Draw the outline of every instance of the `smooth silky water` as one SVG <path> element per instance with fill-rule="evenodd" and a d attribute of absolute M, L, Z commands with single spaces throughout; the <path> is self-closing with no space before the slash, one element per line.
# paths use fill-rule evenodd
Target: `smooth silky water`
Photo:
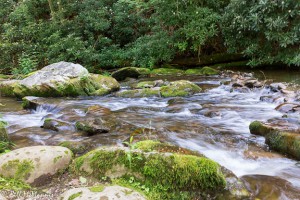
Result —
<path fill-rule="evenodd" d="M 143 98 L 129 99 L 110 96 L 103 97 L 69 98 L 49 99 L 46 105 L 40 106 L 34 111 L 21 110 L 21 102 L 8 98 L 0 98 L 0 102 L 6 106 L 0 108 L 3 119 L 9 123 L 8 129 L 10 136 L 15 143 L 17 147 L 36 145 L 56 145 L 62 141 L 82 141 L 95 146 L 112 145 L 121 145 L 131 134 L 136 132 L 146 138 L 154 137 L 192 150 L 198 151 L 232 171 L 245 182 L 256 198 L 265 199 L 300 199 L 300 163 L 268 150 L 263 137 L 251 135 L 249 131 L 249 123 L 255 120 L 265 121 L 271 118 L 281 118 L 282 114 L 274 109 L 279 103 L 269 103 L 260 101 L 259 96 L 270 93 L 268 89 L 258 89 L 244 93 L 232 92 L 229 86 L 219 84 L 227 80 L 216 77 L 199 77 L 195 76 L 185 77 L 162 77 L 149 79 L 188 79 L 198 84 L 206 90 L 202 93 L 186 98 Z M 104 119 L 112 123 L 111 129 L 109 133 L 88 137 L 71 128 L 61 132 L 56 132 L 40 128 L 45 118 L 54 118 L 73 123 L 85 117 L 85 109 L 92 105 L 99 105 L 112 110 Z M 295 115 L 295 120 L 300 121 L 300 117 Z M 147 128 L 147 132 L 135 130 L 143 130 Z M 123 89 L 128 88 L 125 83 Z"/>

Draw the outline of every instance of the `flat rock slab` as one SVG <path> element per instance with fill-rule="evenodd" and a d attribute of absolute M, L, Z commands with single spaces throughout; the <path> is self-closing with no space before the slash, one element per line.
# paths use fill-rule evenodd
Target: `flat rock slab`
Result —
<path fill-rule="evenodd" d="M 34 146 L 30 147 L 27 147 L 15 150 L 0 156 L 0 176 L 18 179 L 25 181 L 27 183 L 35 185 L 42 185 L 54 175 L 59 172 L 65 170 L 69 165 L 72 159 L 72 152 L 68 148 L 57 146 Z"/>
<path fill-rule="evenodd" d="M 101 188 L 96 186 L 97 187 L 85 188 L 77 188 L 66 191 L 61 197 L 62 200 L 70 200 L 68 199 L 77 200 L 146 200 L 146 198 L 137 192 L 131 189 L 119 186 L 109 186 L 102 189 Z"/>

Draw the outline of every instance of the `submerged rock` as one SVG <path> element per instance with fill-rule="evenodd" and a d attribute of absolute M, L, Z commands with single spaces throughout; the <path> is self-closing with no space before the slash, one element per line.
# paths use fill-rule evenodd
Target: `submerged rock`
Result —
<path fill-rule="evenodd" d="M 287 113 L 299 111 L 300 105 L 300 104 L 294 103 L 283 103 L 279 105 L 274 109 L 279 111 L 281 112 L 286 113 Z"/>
<path fill-rule="evenodd" d="M 96 119 L 91 119 L 84 121 L 80 121 L 76 122 L 75 127 L 76 125 L 77 130 L 82 131 L 88 134 L 88 135 L 92 135 L 104 133 L 108 133 L 110 129 L 106 126 L 104 121 L 102 119 L 98 118 Z"/>
<path fill-rule="evenodd" d="M 265 143 L 269 145 L 270 149 L 277 151 L 280 153 L 286 154 L 298 160 L 300 160 L 300 137 L 299 130 L 291 130 L 289 126 L 288 125 L 286 126 L 270 124 L 263 123 L 258 121 L 255 121 L 250 124 L 249 129 L 250 127 L 250 132 L 253 134 L 264 136 L 266 139 Z"/>
<path fill-rule="evenodd" d="M 197 85 L 189 81 L 183 80 L 179 80 L 181 81 L 175 81 L 170 83 L 169 85 L 161 87 L 160 91 L 162 97 L 173 97 L 188 96 L 201 92 L 201 88 Z"/>
<path fill-rule="evenodd" d="M 104 95 L 114 91 L 118 90 L 120 86 L 116 80 L 110 77 L 106 77 L 101 75 L 93 74 L 88 73 L 87 69 L 78 64 L 76 64 L 65 62 L 59 62 L 47 66 L 33 74 L 22 80 L 15 82 L 11 82 L 9 85 L 6 81 L 0 85 L 1 91 L 6 91 L 5 94 L 12 94 L 15 96 L 20 98 L 26 96 L 51 97 L 71 96 L 90 95 Z M 3 86 L 4 83 L 7 86 Z"/>
<path fill-rule="evenodd" d="M 61 172 L 66 169 L 69 165 L 72 159 L 72 152 L 68 149 L 63 147 L 53 146 L 33 146 L 31 147 L 27 147 L 15 150 L 5 154 L 0 155 L 0 176 L 17 179 L 33 185 L 41 185 L 46 184 L 49 179 L 53 176 L 59 172 Z"/>
<path fill-rule="evenodd" d="M 112 77 L 119 81 L 123 81 L 124 80 L 127 78 L 138 78 L 139 76 L 146 75 L 150 74 L 150 70 L 146 68 L 128 67 L 124 67 L 126 68 L 122 68 L 112 73 Z"/>
<path fill-rule="evenodd" d="M 109 186 L 97 185 L 99 186 L 95 186 L 87 188 L 77 188 L 71 189 L 67 191 L 62 195 L 60 199 L 63 200 L 68 200 L 72 199 L 77 200 L 85 200 L 89 199 L 106 200 L 117 200 L 115 199 L 122 200 L 147 200 L 144 196 L 137 192 L 131 189 L 115 185 L 113 186 Z"/>
<path fill-rule="evenodd" d="M 107 108 L 103 107 L 99 105 L 91 105 L 93 106 L 89 106 L 86 111 L 86 114 L 89 116 L 102 116 L 111 114 L 111 110 Z"/>

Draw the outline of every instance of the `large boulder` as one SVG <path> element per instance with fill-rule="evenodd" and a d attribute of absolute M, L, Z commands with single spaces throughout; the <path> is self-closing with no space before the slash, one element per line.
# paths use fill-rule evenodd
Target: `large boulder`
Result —
<path fill-rule="evenodd" d="M 265 143 L 269 145 L 270 149 L 274 150 L 285 155 L 288 155 L 298 160 L 300 160 L 300 138 L 299 129 L 295 130 L 289 126 L 279 126 L 279 125 L 263 123 L 258 121 L 255 121 L 251 123 L 249 127 L 252 134 L 264 136 L 266 139 Z"/>
<path fill-rule="evenodd" d="M 143 75 L 147 75 L 150 74 L 150 70 L 146 68 L 128 67 L 124 67 L 126 68 L 122 68 L 112 73 L 112 77 L 119 81 L 122 81 L 126 79 L 127 78 L 137 78 Z"/>
<path fill-rule="evenodd" d="M 27 147 L 15 150 L 5 154 L 0 155 L 0 176 L 17 179 L 33 185 L 40 185 L 45 184 L 49 180 L 56 174 L 63 171 L 63 170 L 67 169 L 72 159 L 72 152 L 68 149 L 64 147 L 56 146 L 34 146 L 30 147 Z"/>
<path fill-rule="evenodd" d="M 87 188 L 77 188 L 71 189 L 62 194 L 60 199 L 63 200 L 71 200 L 69 199 L 76 200 L 98 199 L 101 200 L 117 200 L 115 199 L 122 200 L 146 200 L 146 198 L 142 195 L 135 191 L 131 189 L 115 185 L 116 186 L 104 186 L 98 185 L 100 186 L 95 186 Z"/>
<path fill-rule="evenodd" d="M 201 92 L 201 88 L 197 85 L 189 81 L 183 80 L 179 80 L 181 81 L 175 81 L 166 86 L 162 86 L 160 90 L 162 97 L 171 97 L 188 96 L 193 95 L 193 94 Z"/>
<path fill-rule="evenodd" d="M 117 81 L 113 78 L 95 74 L 89 74 L 86 68 L 80 65 L 66 62 L 58 62 L 45 67 L 44 68 L 29 76 L 24 79 L 17 82 L 3 82 L 0 86 L 2 93 L 11 95 L 12 94 L 20 98 L 26 96 L 53 97 L 69 96 L 92 95 L 104 95 L 119 89 L 119 85 Z"/>

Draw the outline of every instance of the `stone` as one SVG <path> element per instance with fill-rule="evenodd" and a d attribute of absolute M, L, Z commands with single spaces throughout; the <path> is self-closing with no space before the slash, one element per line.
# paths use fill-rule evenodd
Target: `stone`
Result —
<path fill-rule="evenodd" d="M 297 111 L 300 106 L 300 104 L 292 103 L 283 103 L 279 105 L 275 108 L 275 110 L 285 113 L 293 112 Z"/>
<path fill-rule="evenodd" d="M 1 81 L 0 84 L 0 96 L 14 97 L 15 96 L 13 91 L 16 84 L 17 85 L 19 82 L 19 80 L 8 80 L 6 81 Z"/>
<path fill-rule="evenodd" d="M 123 187 L 117 185 L 111 186 L 104 186 L 98 185 L 100 186 L 95 186 L 87 188 L 77 188 L 71 189 L 62 194 L 60 199 L 63 200 L 68 200 L 72 199 L 77 200 L 85 200 L 89 199 L 94 200 L 142 200 L 147 200 L 144 196 L 137 192 L 131 189 Z"/>
<path fill-rule="evenodd" d="M 60 120 L 48 118 L 47 117 L 44 121 L 42 128 L 52 130 L 58 132 L 69 130 L 74 130 L 74 127 L 70 124 L 66 122 Z"/>
<path fill-rule="evenodd" d="M 116 93 L 116 96 L 126 98 L 135 98 L 152 97 L 159 97 L 161 96 L 160 91 L 159 89 L 149 88 L 145 88 L 143 89 L 127 90 Z"/>
<path fill-rule="evenodd" d="M 112 77 L 119 81 L 122 81 L 126 79 L 127 78 L 138 78 L 143 75 L 147 75 L 150 74 L 150 70 L 146 68 L 128 67 L 124 67 L 126 68 L 122 68 L 112 73 Z"/>
<path fill-rule="evenodd" d="M 285 91 L 286 87 L 283 83 L 272 83 L 271 85 L 270 83 L 270 88 L 273 92 L 277 92 L 283 89 L 284 89 Z"/>
<path fill-rule="evenodd" d="M 3 141 L 9 141 L 9 137 L 7 132 L 6 127 L 7 124 L 3 121 L 0 120 L 0 142 Z"/>
<path fill-rule="evenodd" d="M 90 116 L 102 116 L 111 114 L 111 110 L 108 108 L 103 107 L 99 105 L 91 105 L 93 106 L 89 106 L 86 111 L 86 114 Z"/>
<path fill-rule="evenodd" d="M 90 143 L 79 141 L 81 142 L 75 141 L 64 141 L 59 144 L 59 146 L 65 147 L 69 149 L 73 152 L 74 155 L 82 155 L 88 151 L 88 150 L 92 148 L 92 145 L 88 144 Z"/>
<path fill-rule="evenodd" d="M 104 133 L 107 133 L 111 130 L 105 125 L 105 121 L 100 118 L 95 118 L 97 119 L 89 119 L 85 121 L 77 121 L 75 125 L 77 130 L 82 131 L 86 133 L 90 136 L 92 135 Z"/>
<path fill-rule="evenodd" d="M 221 72 L 218 70 L 214 69 L 210 67 L 205 67 L 201 68 L 189 69 L 185 71 L 185 74 L 192 75 L 204 75 L 208 76 L 213 75 L 217 75 Z"/>
<path fill-rule="evenodd" d="M 119 89 L 119 85 L 117 81 L 111 77 L 88 73 L 87 69 L 80 65 L 66 62 L 59 62 L 47 66 L 22 80 L 19 81 L 12 84 L 13 91 L 11 92 L 15 97 L 21 98 L 27 96 L 50 97 L 75 96 L 80 96 L 95 95 L 99 96 L 103 95 L 108 94 Z M 2 85 L 0 90 L 4 90 Z"/>
<path fill-rule="evenodd" d="M 45 184 L 55 175 L 60 172 L 62 172 L 68 168 L 70 163 L 72 159 L 72 152 L 68 149 L 64 147 L 54 146 L 34 146 L 30 147 L 27 147 L 15 150 L 2 155 L 0 155 L 0 175 L 7 178 L 14 178 L 23 181 L 32 185 L 41 185 Z"/>
<path fill-rule="evenodd" d="M 166 86 L 162 86 L 160 89 L 161 95 L 163 97 L 181 97 L 188 96 L 201 92 L 202 90 L 199 86 L 189 81 L 183 80 L 179 80 L 181 81 L 175 81 Z"/>

